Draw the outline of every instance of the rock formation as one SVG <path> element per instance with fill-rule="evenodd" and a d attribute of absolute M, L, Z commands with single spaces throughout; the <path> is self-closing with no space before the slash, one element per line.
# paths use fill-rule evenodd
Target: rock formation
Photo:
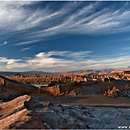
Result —
<path fill-rule="evenodd" d="M 115 87 L 112 88 L 112 90 L 110 86 L 109 85 L 106 91 L 105 90 L 104 96 L 113 97 L 118 97 L 119 96 L 119 92 L 120 90 Z"/>
<path fill-rule="evenodd" d="M 26 95 L 18 97 L 17 98 L 11 101 L 7 102 L 0 103 L 0 128 L 3 129 L 26 129 L 24 128 L 29 129 L 43 129 L 47 127 L 41 122 L 41 121 L 39 117 L 35 111 L 34 112 L 33 102 L 30 96 Z"/>

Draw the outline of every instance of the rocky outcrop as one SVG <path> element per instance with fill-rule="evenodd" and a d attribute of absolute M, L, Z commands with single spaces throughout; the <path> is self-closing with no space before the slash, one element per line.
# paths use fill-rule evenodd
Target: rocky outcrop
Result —
<path fill-rule="evenodd" d="M 1 75 L 0 76 L 0 92 L 2 92 L 2 89 L 5 88 L 6 88 L 18 91 L 19 92 L 26 94 L 31 93 L 33 93 L 36 92 L 34 93 L 38 92 L 39 94 L 39 91 L 35 86 L 24 84 L 14 80 L 12 80 Z"/>
<path fill-rule="evenodd" d="M 92 117 L 91 113 L 90 113 L 87 109 L 83 111 L 83 110 L 79 108 L 77 112 L 77 109 L 75 112 L 75 108 L 77 108 L 78 107 L 68 106 L 64 106 L 60 104 L 53 104 L 49 102 L 46 103 L 42 102 L 36 102 L 35 105 L 35 111 L 38 112 L 41 117 L 43 123 L 46 124 L 47 124 L 47 129 L 84 129 L 89 128 L 88 124 L 89 123 L 85 121 L 91 116 Z"/>
<path fill-rule="evenodd" d="M 107 77 L 105 78 L 101 78 L 101 81 L 104 82 L 111 82 L 115 79 L 113 78 Z"/>
<path fill-rule="evenodd" d="M 34 107 L 33 102 L 30 96 L 26 95 L 18 97 L 17 98 L 11 101 L 7 102 L 0 103 L 0 128 L 3 129 L 43 129 L 47 127 L 41 122 L 41 121 L 39 117 L 35 111 L 34 112 Z"/>
<path fill-rule="evenodd" d="M 76 75 L 69 74 L 67 75 L 63 75 L 53 76 L 41 75 L 43 76 L 33 75 L 17 76 L 10 76 L 9 78 L 25 84 L 46 84 L 44 83 L 48 84 L 52 84 L 54 85 L 58 83 L 66 83 L 81 82 L 87 82 L 86 76 Z"/>
<path fill-rule="evenodd" d="M 110 86 L 109 85 L 106 91 L 105 90 L 104 96 L 113 97 L 118 97 L 119 96 L 119 92 L 120 90 L 115 87 L 112 88 L 112 90 Z"/>
<path fill-rule="evenodd" d="M 126 85 L 122 91 L 122 95 L 120 96 L 130 98 L 130 83 Z"/>
<path fill-rule="evenodd" d="M 128 84 L 124 87 L 120 87 L 119 89 L 115 87 L 111 87 L 109 86 L 103 90 L 100 91 L 104 92 L 104 96 L 113 97 L 124 97 L 122 98 L 126 97 L 124 98 L 130 98 L 130 83 Z"/>
<path fill-rule="evenodd" d="M 94 107 L 82 106 L 78 105 L 78 106 L 65 105 L 48 103 L 40 102 L 35 102 L 35 110 L 38 112 L 42 119 L 43 124 L 47 124 L 47 129 L 117 129 L 120 124 L 124 124 L 127 126 L 129 126 L 129 122 L 130 112 L 129 108 L 125 108 L 109 107 Z"/>

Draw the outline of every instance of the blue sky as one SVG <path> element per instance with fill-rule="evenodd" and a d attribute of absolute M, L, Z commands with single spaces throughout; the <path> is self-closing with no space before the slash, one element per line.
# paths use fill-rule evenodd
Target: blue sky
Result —
<path fill-rule="evenodd" d="M 14 2 L 8 1 L 6 2 L 1 2 L 0 5 L 0 71 L 30 71 L 34 70 L 39 71 L 54 72 L 93 69 L 111 68 L 126 67 L 130 65 L 130 2 L 122 2 L 124 1 L 116 2 L 101 2 L 103 1 L 97 2 L 83 2 L 79 1 L 75 2 L 74 1 L 68 2 L 61 1 L 56 2 L 34 1 L 28 1 Z"/>

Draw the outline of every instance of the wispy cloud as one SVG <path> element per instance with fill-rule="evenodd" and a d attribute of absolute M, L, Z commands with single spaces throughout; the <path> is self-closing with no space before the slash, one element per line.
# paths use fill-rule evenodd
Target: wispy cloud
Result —
<path fill-rule="evenodd" d="M 105 6 L 104 7 L 102 2 L 94 2 L 87 4 L 86 3 L 82 4 L 82 2 L 67 2 L 55 10 L 49 5 L 43 8 L 38 8 L 39 6 L 38 4 L 37 7 L 33 9 L 30 7 L 35 3 L 39 3 L 32 1 L 28 2 L 22 1 L 24 2 L 15 2 L 11 1 L 13 2 L 1 2 L 0 9 L 0 28 L 1 34 L 3 33 L 5 34 L 9 32 L 15 32 L 21 35 L 21 39 L 23 40 L 24 38 L 24 42 L 16 44 L 17 45 L 22 45 L 32 43 L 31 41 L 40 39 L 44 39 L 51 36 L 65 34 L 87 34 L 91 35 L 100 34 L 110 34 L 122 32 L 128 32 L 130 29 L 130 9 L 128 8 L 129 4 L 124 2 L 121 7 L 119 7 L 115 5 L 115 9 L 111 5 Z M 30 8 L 25 8 L 27 6 Z M 59 19 L 58 21 L 56 20 Z M 28 40 L 31 39 L 30 41 Z"/>
<path fill-rule="evenodd" d="M 6 45 L 8 42 L 6 41 L 2 44 Z"/>
<path fill-rule="evenodd" d="M 129 31 L 130 27 L 129 23 L 130 21 L 130 10 L 127 8 L 126 10 L 124 4 L 121 9 L 117 9 L 119 8 L 113 10 L 111 7 L 102 7 L 102 9 L 98 11 L 94 11 L 99 7 L 100 7 L 100 3 L 96 2 L 97 3 L 92 3 L 83 7 L 79 10 L 72 13 L 71 13 L 63 18 L 64 14 L 64 12 L 62 15 L 58 16 L 57 17 L 63 21 L 58 24 L 55 24 L 51 19 L 47 21 L 49 22 L 47 23 L 52 22 L 52 24 L 54 26 L 41 30 L 39 30 L 30 34 L 30 36 L 40 37 L 44 37 L 56 35 L 61 34 L 92 34 L 90 35 L 97 34 L 109 34 L 123 32 Z M 72 6 L 71 8 L 73 9 Z"/>
<path fill-rule="evenodd" d="M 30 70 L 40 70 L 38 69 L 45 71 L 46 69 L 50 69 L 54 71 L 64 71 L 73 70 L 90 69 L 95 69 L 108 68 L 127 67 L 130 63 L 130 55 L 126 56 L 120 56 L 115 58 L 111 58 L 105 59 L 107 58 L 101 58 L 97 60 L 97 58 L 92 58 L 91 55 L 93 55 L 93 52 L 79 52 L 61 51 L 55 51 L 55 53 L 50 51 L 51 52 L 41 52 L 37 54 L 32 58 L 24 59 L 8 59 L 5 57 L 0 57 L 0 66 L 7 70 L 12 70 L 16 69 L 23 70 L 25 69 Z M 72 59 L 68 59 L 68 56 L 69 54 L 74 57 Z M 87 54 L 85 55 L 88 55 L 84 58 L 83 59 L 83 55 Z M 64 56 L 64 58 L 61 58 L 61 56 Z M 78 58 L 77 56 L 78 54 Z M 31 65 L 31 69 L 30 67 Z M 89 58 L 86 58 L 87 57 Z"/>
<path fill-rule="evenodd" d="M 6 41 L 1 44 L 0 45 L 1 46 L 3 46 L 7 44 L 9 42 Z"/>
<path fill-rule="evenodd" d="M 35 43 L 41 41 L 39 40 L 34 40 L 30 41 L 22 42 L 14 44 L 16 46 L 25 45 Z"/>
<path fill-rule="evenodd" d="M 125 47 L 123 48 L 121 49 L 123 50 L 130 50 L 130 47 Z"/>
<path fill-rule="evenodd" d="M 30 50 L 33 46 L 29 47 L 23 48 L 19 51 L 23 52 L 24 51 Z"/>
<path fill-rule="evenodd" d="M 14 64 L 19 61 L 21 61 L 21 59 L 8 59 L 5 57 L 0 57 L 0 67 L 4 69 L 5 69 L 5 65 L 4 67 L 5 64 L 8 69 L 8 65 L 10 65 Z M 4 64 L 3 65 L 3 63 L 4 63 Z"/>

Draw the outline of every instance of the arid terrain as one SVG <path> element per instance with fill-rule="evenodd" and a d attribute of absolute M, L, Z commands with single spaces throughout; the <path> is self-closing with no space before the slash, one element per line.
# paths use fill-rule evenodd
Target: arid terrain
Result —
<path fill-rule="evenodd" d="M 53 76 L 47 75 L 19 75 L 21 74 L 6 76 L 0 76 L 0 128 L 3 129 L 58 129 L 112 129 L 116 129 L 120 126 L 129 126 L 130 114 L 130 71 L 123 71 L 121 72 L 114 72 L 107 74 L 62 74 Z"/>
<path fill-rule="evenodd" d="M 1 0 L 0 3 L 0 129 L 44 129 L 55 130 L 70 129 L 111 129 L 130 129 L 130 1 L 120 0 L 121 1 L 107 0 L 56 0 Z"/>

